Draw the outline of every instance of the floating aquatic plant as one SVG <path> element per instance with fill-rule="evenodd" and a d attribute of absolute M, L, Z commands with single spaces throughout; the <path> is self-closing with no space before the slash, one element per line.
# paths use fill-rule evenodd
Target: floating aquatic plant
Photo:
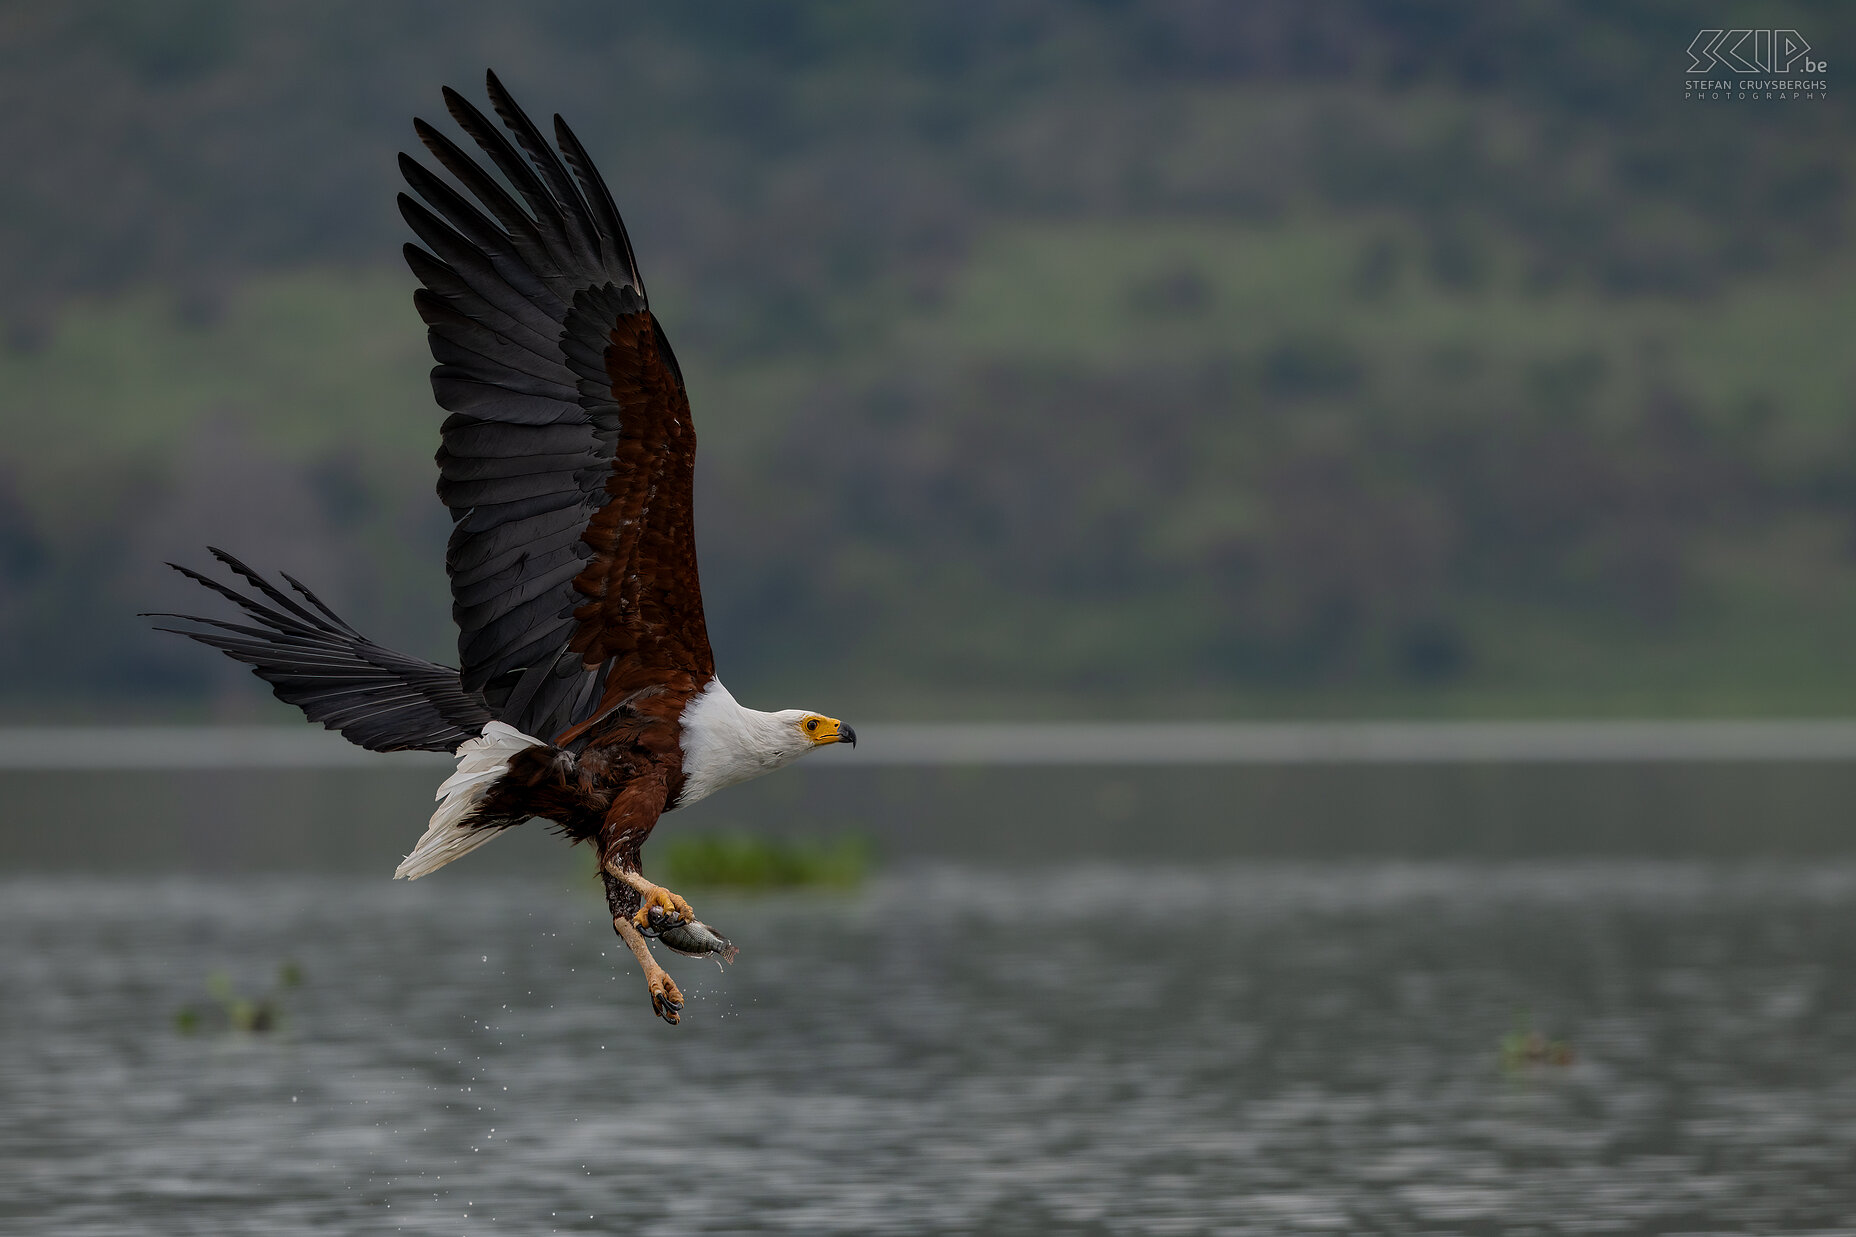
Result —
<path fill-rule="evenodd" d="M 1543 1033 L 1531 1027 L 1531 1020 L 1527 1009 L 1517 1010 L 1515 1027 L 1502 1036 L 1500 1051 L 1502 1069 L 1511 1072 L 1537 1065 L 1560 1066 L 1570 1065 L 1575 1057 L 1568 1041 L 1550 1039 Z"/>
<path fill-rule="evenodd" d="M 213 1025 L 213 1029 L 239 1032 L 264 1033 L 276 1030 L 282 1022 L 282 991 L 301 985 L 302 969 L 294 960 L 286 960 L 279 968 L 275 983 L 271 991 L 255 998 L 243 996 L 235 990 L 229 976 L 223 971 L 215 971 L 207 976 L 205 987 L 214 1004 L 204 1009 L 193 1005 L 182 1006 L 174 1015 L 175 1028 L 182 1034 L 195 1034 Z"/>
<path fill-rule="evenodd" d="M 829 839 L 787 839 L 737 833 L 665 839 L 652 859 L 661 866 L 668 884 L 753 889 L 809 887 L 850 887 L 860 883 L 872 865 L 872 850 L 867 840 L 854 835 Z"/>

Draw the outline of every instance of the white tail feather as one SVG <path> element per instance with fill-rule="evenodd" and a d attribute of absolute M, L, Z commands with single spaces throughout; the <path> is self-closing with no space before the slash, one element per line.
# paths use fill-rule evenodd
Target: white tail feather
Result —
<path fill-rule="evenodd" d="M 543 742 L 498 721 L 487 722 L 480 736 L 466 741 L 457 748 L 457 770 L 435 792 L 440 804 L 430 819 L 429 828 L 395 871 L 395 878 L 414 879 L 430 873 L 477 848 L 501 832 L 501 828 L 471 828 L 467 825 L 486 789 L 507 771 L 509 758 L 516 752 L 532 746 L 546 746 Z"/>

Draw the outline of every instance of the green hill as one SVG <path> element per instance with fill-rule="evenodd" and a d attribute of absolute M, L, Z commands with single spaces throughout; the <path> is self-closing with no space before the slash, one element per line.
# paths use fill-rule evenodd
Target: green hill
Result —
<path fill-rule="evenodd" d="M 0 32 L 0 82 L 34 107 L 0 110 L 0 137 L 22 175 L 0 189 L 0 306 L 12 322 L 0 365 L 0 654 L 7 710 L 23 715 L 246 710 L 261 693 L 237 668 L 141 630 L 131 611 L 196 602 L 158 563 L 212 541 L 310 581 L 375 637 L 438 657 L 449 643 L 440 559 L 446 521 L 430 490 L 437 421 L 393 216 L 391 154 L 445 81 L 471 89 L 490 60 L 537 112 L 566 111 L 611 178 L 691 387 L 703 443 L 699 535 L 717 655 L 737 692 L 809 699 L 848 714 L 1842 712 L 1856 706 L 1856 421 L 1851 393 L 1850 114 L 1842 97 L 1742 106 L 1680 101 L 1689 18 L 1676 6 L 1221 6 L 1013 4 L 909 10 L 723 4 L 708 15 L 561 5 L 520 20 L 483 3 L 440 10 L 182 5 L 160 19 L 94 3 L 23 11 Z M 1835 47 L 1856 25 L 1836 7 L 1757 6 L 1759 19 Z"/>

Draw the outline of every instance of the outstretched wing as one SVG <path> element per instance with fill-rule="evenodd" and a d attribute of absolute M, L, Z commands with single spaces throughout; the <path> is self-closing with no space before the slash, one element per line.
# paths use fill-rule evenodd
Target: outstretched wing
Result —
<path fill-rule="evenodd" d="M 630 243 L 609 191 L 567 125 L 556 115 L 553 148 L 491 73 L 487 94 L 509 137 L 454 90 L 443 92 L 449 112 L 508 186 L 422 119 L 414 124 L 421 142 L 464 192 L 408 156 L 400 156 L 406 182 L 424 203 L 400 194 L 400 210 L 425 247 L 407 245 L 406 258 L 423 285 L 414 300 L 429 329 L 435 398 L 451 415 L 443 424 L 438 492 L 455 519 L 447 553 L 464 689 L 482 692 L 499 719 L 527 733 L 550 737 L 591 712 L 615 668 L 633 682 L 657 672 L 714 673 L 700 599 L 692 522 L 694 434 L 681 372 L 647 302 Z"/>
<path fill-rule="evenodd" d="M 378 751 L 413 750 L 454 751 L 460 743 L 477 736 L 492 715 L 481 695 L 463 688 L 457 670 L 395 652 L 366 639 L 292 576 L 282 577 L 307 605 L 299 603 L 225 551 L 209 546 L 213 555 L 243 579 L 258 596 L 242 593 L 193 570 L 173 564 L 174 569 L 237 604 L 243 611 L 244 624 L 172 613 L 146 616 L 177 619 L 206 628 L 156 627 L 197 640 L 251 666 L 282 701 L 299 706 L 310 719 L 338 732 L 359 746 Z"/>

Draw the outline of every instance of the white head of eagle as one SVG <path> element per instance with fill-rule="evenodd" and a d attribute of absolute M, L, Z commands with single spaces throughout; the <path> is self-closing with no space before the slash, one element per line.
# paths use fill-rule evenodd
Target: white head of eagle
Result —
<path fill-rule="evenodd" d="M 810 711 L 791 709 L 768 713 L 742 707 L 717 678 L 685 706 L 681 719 L 684 784 L 676 806 L 687 806 L 718 790 L 778 769 L 819 747 L 843 741 L 855 745 L 855 732 L 838 720 Z"/>

